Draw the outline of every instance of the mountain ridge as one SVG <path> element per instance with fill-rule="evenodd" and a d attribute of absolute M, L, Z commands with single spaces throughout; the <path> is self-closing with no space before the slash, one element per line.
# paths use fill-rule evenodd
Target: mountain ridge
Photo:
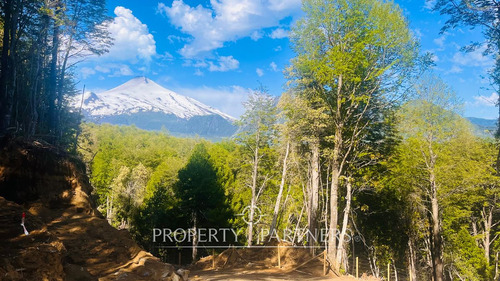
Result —
<path fill-rule="evenodd" d="M 494 119 L 489 119 L 473 117 L 466 117 L 466 118 L 475 128 L 476 133 L 480 136 L 493 137 L 496 132 L 498 124 L 498 120 Z"/>
<path fill-rule="evenodd" d="M 158 130 L 167 129 L 171 134 L 179 136 L 197 136 L 213 138 L 229 137 L 236 132 L 236 128 L 233 124 L 235 118 L 216 109 L 189 97 L 174 92 L 161 86 L 147 77 L 141 76 L 132 79 L 112 89 L 99 93 L 88 92 L 83 95 L 83 104 L 81 99 L 73 101 L 74 107 L 81 107 L 86 120 L 96 123 L 108 123 L 116 125 L 134 125 L 141 129 L 152 130 Z"/>

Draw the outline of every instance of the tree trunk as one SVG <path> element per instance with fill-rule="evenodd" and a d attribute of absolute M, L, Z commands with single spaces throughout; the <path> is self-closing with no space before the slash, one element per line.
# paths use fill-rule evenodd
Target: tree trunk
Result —
<path fill-rule="evenodd" d="M 437 185 L 435 181 L 435 177 L 433 169 L 434 165 L 432 165 L 432 169 L 430 173 L 431 195 L 431 215 L 432 219 L 431 226 L 431 234 L 432 241 L 431 245 L 432 249 L 432 255 L 433 271 L 434 281 L 443 281 L 443 267 L 444 267 L 442 259 L 442 241 L 440 225 L 440 219 L 438 198 L 437 191 Z M 434 162 L 434 159 L 431 161 Z M 430 157 L 434 158 L 433 156 Z"/>
<path fill-rule="evenodd" d="M 32 137 L 36 132 L 38 121 L 38 101 L 37 97 L 41 72 L 41 58 L 40 51 L 35 47 L 33 58 L 34 62 L 34 66 L 32 72 L 31 79 L 33 82 L 31 86 L 29 99 L 30 105 L 30 110 L 29 123 L 27 126 L 27 131 L 26 133 L 28 138 Z M 43 37 L 41 33 L 37 41 L 38 45 L 42 43 L 41 37 Z"/>
<path fill-rule="evenodd" d="M 12 112 L 14 101 L 15 77 L 15 56 L 17 52 L 16 47 L 16 37 L 19 14 L 21 9 L 20 5 L 17 1 L 7 0 L 4 4 L 4 19 L 1 60 L 0 79 L 0 134 L 5 133 L 11 124 Z"/>
<path fill-rule="evenodd" d="M 339 182 L 341 174 L 342 167 L 340 163 L 340 159 L 342 144 L 342 134 L 343 126 L 340 122 L 335 128 L 334 147 L 333 152 L 332 163 L 330 199 L 330 220 L 329 224 L 328 247 L 328 256 L 331 262 L 333 263 L 334 269 L 338 271 L 339 267 L 339 264 L 335 264 L 336 260 L 337 240 L 337 234 L 338 230 L 337 226 L 338 222 L 338 196 Z M 340 115 L 340 112 L 337 112 L 337 115 Z M 338 116 L 339 121 L 341 116 Z"/>
<path fill-rule="evenodd" d="M 59 43 L 60 27 L 58 22 L 58 18 L 60 14 L 60 4 L 58 3 L 55 8 L 55 14 L 53 32 L 52 47 L 49 76 L 47 88 L 48 92 L 48 104 L 49 126 L 49 131 L 54 135 L 57 131 L 58 125 L 56 105 L 57 93 L 57 69 L 58 59 Z"/>
<path fill-rule="evenodd" d="M 197 217 L 195 213 L 192 214 L 193 222 L 193 239 L 192 244 L 193 248 L 192 249 L 192 263 L 196 262 L 197 256 L 198 237 L 197 236 Z"/>
<path fill-rule="evenodd" d="M 256 135 L 256 140 L 253 159 L 252 183 L 251 188 L 251 193 L 252 193 L 249 217 L 248 228 L 248 246 L 253 246 L 253 233 L 254 219 L 256 204 L 256 199 L 257 179 L 258 175 L 259 153 L 259 148 L 260 136 L 258 132 Z"/>
<path fill-rule="evenodd" d="M 316 244 L 317 236 L 317 217 L 319 204 L 318 202 L 320 179 L 320 157 L 319 140 L 317 140 L 312 143 L 311 160 L 311 188 L 309 198 L 309 209 L 308 226 L 309 230 L 308 245 L 312 246 Z M 311 246 L 310 251 L 314 254 L 314 248 Z"/>
<path fill-rule="evenodd" d="M 381 277 L 380 276 L 380 269 L 377 264 L 377 259 L 376 254 L 374 250 L 374 247 L 372 247 L 368 249 L 368 256 L 370 268 L 371 271 L 373 276 L 377 278 Z"/>
<path fill-rule="evenodd" d="M 72 34 L 66 47 L 67 49 L 62 63 L 58 81 L 57 92 L 57 102 L 56 106 L 57 116 L 58 124 L 56 132 L 57 138 L 61 138 L 62 136 L 62 127 L 60 123 L 62 119 L 63 98 L 64 93 L 65 77 L 66 70 L 69 57 L 73 42 L 73 34 Z"/>
<path fill-rule="evenodd" d="M 408 268 L 410 280 L 415 281 L 417 281 L 416 260 L 416 255 L 413 242 L 411 236 L 408 241 Z"/>
<path fill-rule="evenodd" d="M 394 281 L 398 281 L 398 275 L 397 268 L 394 261 L 391 262 L 392 264 L 394 275 Z"/>
<path fill-rule="evenodd" d="M 344 209 L 342 228 L 339 237 L 339 242 L 336 255 L 336 263 L 339 267 L 344 264 L 343 255 L 345 251 L 345 236 L 346 236 L 349 217 L 350 210 L 351 206 L 352 190 L 352 185 L 350 177 L 347 181 L 346 201 L 346 205 Z"/>
<path fill-rule="evenodd" d="M 12 23 L 12 13 L 13 5 L 12 0 L 7 0 L 4 4 L 4 19 L 3 30 L 2 47 L 0 77 L 0 134 L 5 133 L 9 123 L 7 111 L 7 102 L 8 82 L 7 84 L 8 79 L 7 75 L 10 73 L 9 68 L 9 56 L 11 52 L 9 48 L 10 48 L 10 27 Z"/>
<path fill-rule="evenodd" d="M 335 164 L 332 170 L 332 178 L 330 194 L 330 220 L 329 224 L 328 247 L 328 256 L 331 262 L 336 262 L 337 234 L 338 212 L 337 208 L 338 204 L 337 200 L 338 196 L 338 192 L 339 176 L 340 172 Z M 334 264 L 335 269 L 338 270 L 338 265 Z"/>
<path fill-rule="evenodd" d="M 285 183 L 287 168 L 287 161 L 289 153 L 290 144 L 289 140 L 287 143 L 286 150 L 283 162 L 283 167 L 281 181 L 278 194 L 276 200 L 274 209 L 273 214 L 273 218 L 270 229 L 270 235 L 272 235 L 276 227 L 277 223 L 278 216 L 280 208 L 282 195 L 283 195 L 283 191 Z"/>
<path fill-rule="evenodd" d="M 483 238 L 485 257 L 488 265 L 490 264 L 490 247 L 491 241 L 490 243 L 491 237 L 490 238 L 491 233 L 491 229 L 493 224 L 493 207 L 490 207 L 488 211 L 485 206 L 481 212 L 483 224 L 484 229 Z"/>
<path fill-rule="evenodd" d="M 20 2 L 15 7 L 13 11 L 13 15 L 11 28 L 10 35 L 11 33 L 10 51 L 11 49 L 10 62 L 10 75 L 9 80 L 10 86 L 7 92 L 7 98 L 6 102 L 7 110 L 6 119 L 7 124 L 12 123 L 11 121 L 13 113 L 14 100 L 14 96 L 16 91 L 17 79 L 17 67 L 16 62 L 18 35 L 17 36 L 18 31 L 17 28 L 20 15 L 22 7 Z M 19 115 L 16 110 L 16 117 Z"/>
<path fill-rule="evenodd" d="M 499 254 L 500 252 L 496 252 L 495 257 L 495 275 L 494 279 L 497 280 L 499 279 Z"/>
<path fill-rule="evenodd" d="M 475 243 L 477 247 L 480 247 L 480 238 L 478 237 L 478 233 L 476 221 L 474 218 L 471 222 L 472 229 L 472 233 L 475 238 Z"/>

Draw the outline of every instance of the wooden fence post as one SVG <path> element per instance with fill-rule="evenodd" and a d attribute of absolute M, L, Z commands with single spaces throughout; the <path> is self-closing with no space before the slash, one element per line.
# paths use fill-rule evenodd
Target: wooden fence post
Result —
<path fill-rule="evenodd" d="M 389 260 L 387 267 L 387 281 L 390 281 L 390 262 Z"/>
<path fill-rule="evenodd" d="M 357 256 L 356 258 L 356 279 L 358 279 L 359 273 L 359 260 Z"/>
<path fill-rule="evenodd" d="M 326 275 L 327 273 L 327 260 L 326 262 L 327 256 L 327 252 L 325 249 L 323 257 L 323 274 Z"/>
<path fill-rule="evenodd" d="M 215 249 L 212 249 L 212 268 L 215 269 Z"/>
<path fill-rule="evenodd" d="M 278 243 L 278 248 L 277 252 L 278 256 L 278 267 L 281 268 L 281 255 L 280 250 L 280 246 Z"/>

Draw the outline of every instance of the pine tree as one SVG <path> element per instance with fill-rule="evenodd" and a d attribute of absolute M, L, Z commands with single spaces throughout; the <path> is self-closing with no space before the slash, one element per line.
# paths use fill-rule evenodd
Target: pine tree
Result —
<path fill-rule="evenodd" d="M 196 145 L 187 165 L 178 172 L 178 181 L 174 186 L 174 191 L 176 196 L 179 200 L 179 210 L 186 215 L 186 220 L 190 221 L 193 230 L 194 236 L 192 243 L 193 248 L 192 257 L 194 262 L 197 258 L 197 248 L 199 239 L 196 234 L 198 228 L 203 227 L 227 227 L 231 214 L 229 207 L 226 202 L 224 190 L 218 179 L 217 172 L 207 151 L 205 144 L 201 143 Z"/>

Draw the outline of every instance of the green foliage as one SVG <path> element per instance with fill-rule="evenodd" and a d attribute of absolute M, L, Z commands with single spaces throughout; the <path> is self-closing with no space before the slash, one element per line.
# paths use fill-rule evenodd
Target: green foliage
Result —
<path fill-rule="evenodd" d="M 232 215 L 228 206 L 221 181 L 218 177 L 217 169 L 211 161 L 211 158 L 207 151 L 205 144 L 201 143 L 196 145 L 185 167 L 178 171 L 178 181 L 174 186 L 174 191 L 175 195 L 179 200 L 179 209 L 185 216 L 185 220 L 194 224 L 198 227 L 228 227 L 228 222 Z"/>
<path fill-rule="evenodd" d="M 367 86 L 384 89 L 392 89 L 403 81 L 404 75 L 408 73 L 415 62 L 417 44 L 412 36 L 402 12 L 398 6 L 391 2 L 373 0 L 341 1 L 308 0 L 304 2 L 303 8 L 307 16 L 298 22 L 292 33 L 291 37 L 297 56 L 293 61 L 293 68 L 289 70 L 291 77 L 295 79 L 295 83 L 315 90 L 324 93 L 324 98 L 334 112 L 337 108 L 334 104 L 349 102 L 366 102 L 370 94 L 375 94 Z M 344 91 L 345 99 L 336 100 L 335 94 L 340 88 Z M 380 80 L 384 82 L 377 85 Z M 351 92 L 352 97 L 346 92 Z"/>
<path fill-rule="evenodd" d="M 490 192 L 487 187 L 495 186 L 497 181 L 493 167 L 495 154 L 487 140 L 480 139 L 474 135 L 471 124 L 455 112 L 460 108 L 450 89 L 440 79 L 429 76 L 416 86 L 417 99 L 409 102 L 402 107 L 398 114 L 399 128 L 402 140 L 387 165 L 388 171 L 382 183 L 384 189 L 394 191 L 397 197 L 393 199 L 398 205 L 387 208 L 398 211 L 394 217 L 400 224 L 400 231 L 420 249 L 420 255 L 425 260 L 430 261 L 432 244 L 429 242 L 432 236 L 429 230 L 432 225 L 431 213 L 432 207 L 430 203 L 433 198 L 433 182 L 435 185 L 439 204 L 440 228 L 444 243 L 443 255 L 447 275 L 473 280 L 491 280 L 491 270 L 485 258 L 484 245 L 479 244 L 479 238 L 472 235 L 476 223 L 473 218 L 478 217 L 483 204 L 487 204 L 488 200 L 485 195 Z M 422 266 L 420 273 L 427 272 L 426 267 Z M 386 241 L 384 245 L 392 245 Z M 423 278 L 431 278 L 424 274 Z"/>
<path fill-rule="evenodd" d="M 159 132 L 151 132 L 143 131 L 133 127 L 123 127 L 107 125 L 98 126 L 93 124 L 84 124 L 80 141 L 80 151 L 84 159 L 88 164 L 92 174 L 91 181 L 94 187 L 94 192 L 102 210 L 108 212 L 110 195 L 114 193 L 122 194 L 126 193 L 133 197 L 134 205 L 139 206 L 144 198 L 149 198 L 161 186 L 171 186 L 177 179 L 177 172 L 185 164 L 190 153 L 197 140 L 187 139 L 178 139 Z M 122 187 L 113 193 L 117 181 L 122 183 Z M 130 171 L 125 174 L 125 170 Z"/>
<path fill-rule="evenodd" d="M 192 227 L 192 210 L 198 215 L 198 226 L 207 226 L 227 227 L 235 221 L 234 215 L 241 209 L 232 200 L 234 194 L 238 195 L 240 175 L 241 148 L 230 140 L 214 144 L 196 139 L 182 139 L 169 136 L 162 132 L 151 132 L 140 130 L 134 127 L 124 127 L 105 125 L 84 124 L 79 145 L 82 158 L 87 162 L 91 175 L 90 180 L 94 187 L 94 196 L 99 204 L 99 208 L 114 226 L 128 228 L 139 243 L 162 258 L 169 259 L 169 251 L 159 251 L 152 241 L 151 231 L 155 227 L 176 229 L 180 227 L 188 228 Z"/>
<path fill-rule="evenodd" d="M 448 237 L 447 241 L 449 244 L 445 253 L 445 261 L 450 267 L 449 271 L 456 271 L 456 273 L 466 280 L 486 280 L 492 280 L 491 271 L 492 268 L 489 268 L 484 255 L 484 250 L 479 247 L 467 228 L 465 227 L 456 232 L 444 233 Z"/>

